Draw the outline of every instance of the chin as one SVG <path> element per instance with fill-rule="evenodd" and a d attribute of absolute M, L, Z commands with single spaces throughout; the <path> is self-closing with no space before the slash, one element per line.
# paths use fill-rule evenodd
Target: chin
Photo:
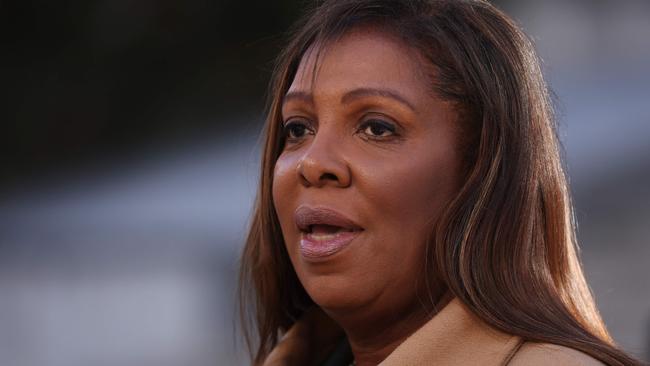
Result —
<path fill-rule="evenodd" d="M 350 277 L 337 274 L 331 274 L 327 275 L 308 275 L 307 278 L 300 277 L 303 286 L 314 302 L 322 308 L 327 309 L 335 309 L 357 307 L 364 303 L 364 298 L 370 297 L 366 293 L 368 287 L 352 280 Z"/>

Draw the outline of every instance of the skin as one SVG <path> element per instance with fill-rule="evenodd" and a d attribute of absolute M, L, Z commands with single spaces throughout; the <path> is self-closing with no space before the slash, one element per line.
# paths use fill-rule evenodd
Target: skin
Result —
<path fill-rule="evenodd" d="M 396 347 L 430 318 L 434 310 L 423 305 L 424 286 L 422 279 L 426 239 L 435 220 L 460 187 L 461 158 L 456 114 L 452 105 L 434 95 L 422 59 L 417 51 L 400 44 L 395 38 L 372 28 L 362 28 L 349 32 L 328 46 L 317 59 L 313 49 L 304 56 L 282 106 L 283 123 L 295 124 L 287 132 L 287 142 L 275 165 L 273 189 L 273 199 L 290 259 L 303 286 L 311 297 L 345 332 L 351 344 L 357 365 L 376 365 L 386 358 Z M 365 229 L 346 248 L 323 260 L 314 261 L 301 255 L 299 244 L 301 233 L 294 221 L 294 211 L 301 205 L 324 206 L 342 213 Z M 442 288 L 434 283 L 431 292 L 435 301 L 440 301 Z M 382 124 L 394 127 L 393 132 Z M 382 93 L 367 91 L 381 89 Z"/>

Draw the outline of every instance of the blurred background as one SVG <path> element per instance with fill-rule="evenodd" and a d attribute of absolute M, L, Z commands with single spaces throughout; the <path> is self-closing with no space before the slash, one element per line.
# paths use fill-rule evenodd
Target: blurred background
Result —
<path fill-rule="evenodd" d="M 245 365 L 244 346 L 236 337 L 235 294 L 238 259 L 257 182 L 264 95 L 273 60 L 282 45 L 285 31 L 299 14 L 306 1 L 104 0 L 73 0 L 50 2 L 0 1 L 0 83 L 3 93 L 0 103 L 0 364 L 8 366 L 157 365 Z M 576 202 L 583 261 L 598 303 L 611 333 L 624 349 L 647 361 L 650 355 L 650 0 L 503 1 L 493 2 L 513 16 L 533 38 L 544 61 L 546 77 L 557 97 L 560 130 Z"/>

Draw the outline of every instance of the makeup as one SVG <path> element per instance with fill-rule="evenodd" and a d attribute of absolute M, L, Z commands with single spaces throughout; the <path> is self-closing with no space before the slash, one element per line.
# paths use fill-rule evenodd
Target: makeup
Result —
<path fill-rule="evenodd" d="M 301 232 L 300 241 L 300 251 L 304 258 L 324 258 L 332 255 L 338 252 L 344 248 L 364 230 L 361 227 L 343 214 L 326 207 L 313 207 L 302 205 L 294 213 L 295 223 Z"/>
<path fill-rule="evenodd" d="M 305 232 L 301 233 L 300 242 L 300 251 L 303 257 L 308 258 L 324 258 L 333 255 L 349 245 L 357 236 L 361 234 L 361 231 L 350 231 L 335 227 L 324 228 L 328 225 L 314 225 L 313 232 Z"/>

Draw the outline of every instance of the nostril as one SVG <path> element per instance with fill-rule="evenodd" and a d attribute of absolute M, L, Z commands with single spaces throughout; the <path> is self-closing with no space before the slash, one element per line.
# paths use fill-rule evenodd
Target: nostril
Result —
<path fill-rule="evenodd" d="M 337 176 L 331 173 L 324 173 L 323 175 L 322 173 L 321 179 L 325 179 L 336 180 L 336 181 L 338 180 Z"/>

